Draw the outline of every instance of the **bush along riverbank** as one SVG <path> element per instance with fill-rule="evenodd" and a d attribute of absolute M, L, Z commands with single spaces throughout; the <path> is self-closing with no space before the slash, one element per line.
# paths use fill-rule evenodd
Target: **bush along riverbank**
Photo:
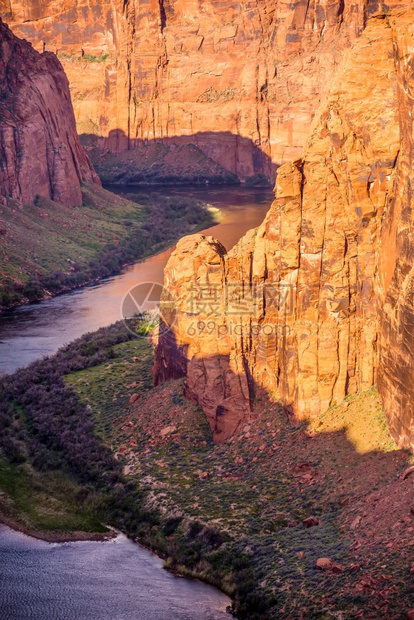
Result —
<path fill-rule="evenodd" d="M 69 209 L 40 196 L 34 205 L 19 205 L 9 199 L 7 206 L 0 206 L 0 310 L 8 308 L 27 302 L 37 301 L 119 272 L 124 266 L 167 247 L 185 235 L 213 225 L 218 220 L 219 212 L 196 200 L 174 197 L 161 197 L 157 203 L 150 203 L 143 206 L 116 195 L 94 184 L 84 184 L 82 188 L 83 206 Z"/>
<path fill-rule="evenodd" d="M 203 411 L 182 396 L 182 381 L 174 381 L 152 388 L 152 346 L 147 342 L 148 322 L 143 318 L 137 319 L 137 340 L 120 323 L 85 336 L 60 350 L 56 355 L 0 380 L 0 440 L 2 455 L 0 465 L 1 513 L 27 529 L 49 537 L 68 537 L 68 531 L 103 532 L 100 523 L 110 523 L 165 558 L 167 568 L 184 575 L 199 577 L 231 594 L 239 619 L 257 619 L 382 617 L 402 620 L 414 603 L 411 571 L 413 531 L 412 505 L 413 476 L 408 474 L 411 455 L 396 449 L 388 433 L 375 389 L 349 398 L 309 424 L 290 424 L 275 395 L 258 394 L 254 404 L 254 418 L 232 439 L 220 445 L 214 444 Z"/>

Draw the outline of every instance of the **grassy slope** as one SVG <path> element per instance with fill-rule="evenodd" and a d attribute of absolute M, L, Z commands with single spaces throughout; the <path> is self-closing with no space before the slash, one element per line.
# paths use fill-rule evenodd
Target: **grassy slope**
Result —
<path fill-rule="evenodd" d="M 124 328 L 116 325 L 86 336 L 62 348 L 55 356 L 32 364 L 27 368 L 0 378 L 0 520 L 26 532 L 52 540 L 92 537 L 108 531 L 101 524 L 111 513 L 110 505 L 114 503 L 113 495 L 122 495 L 125 490 L 119 467 L 110 452 L 94 434 L 89 411 L 77 398 L 71 389 L 66 388 L 62 378 L 64 373 L 109 361 L 114 357 L 113 346 L 120 342 L 126 342 L 133 337 Z M 132 489 L 128 492 L 132 502 L 139 501 L 139 494 Z"/>
<path fill-rule="evenodd" d="M 55 541 L 86 538 L 91 539 L 97 539 L 110 535 L 110 530 L 102 525 L 94 512 L 89 510 L 80 495 L 81 488 L 74 478 L 60 471 L 46 472 L 39 472 L 29 465 L 23 466 L 8 462 L 1 457 L 0 462 L 0 518 L 3 522 L 32 535 L 51 541 Z"/>
<path fill-rule="evenodd" d="M 8 275 L 24 281 L 37 271 L 51 271 L 58 268 L 69 272 L 68 258 L 74 261 L 84 263 L 95 255 L 105 244 L 113 242 L 114 235 L 125 237 L 126 233 L 125 220 L 133 220 L 135 226 L 139 226 L 145 218 L 144 207 L 113 195 L 100 188 L 89 185 L 83 188 L 84 204 L 80 207 L 68 208 L 45 198 L 39 198 L 36 205 L 24 205 L 20 209 L 9 200 L 9 207 L 2 207 L 1 218 L 8 233 L 2 237 L 1 254 L 1 276 L 2 280 Z M 94 206 L 89 196 L 93 196 L 99 207 Z"/>
<path fill-rule="evenodd" d="M 409 454 L 396 450 L 387 430 L 376 391 L 359 394 L 315 420 L 311 425 L 290 426 L 278 402 L 261 395 L 255 400 L 255 419 L 236 437 L 222 445 L 214 444 L 204 415 L 196 405 L 182 397 L 182 382 L 170 382 L 152 389 L 152 347 L 145 339 L 131 340 L 119 326 L 83 338 L 70 345 L 50 362 L 40 362 L 36 371 L 22 371 L 2 399 L 13 396 L 13 432 L 7 425 L 3 436 L 15 438 L 11 444 L 3 440 L 18 488 L 24 489 L 28 470 L 39 485 L 39 505 L 53 505 L 69 497 L 84 519 L 96 516 L 126 531 L 165 558 L 169 567 L 183 574 L 198 576 L 224 589 L 236 599 L 239 618 L 325 618 L 342 617 L 401 618 L 414 603 L 414 593 L 410 576 L 410 542 L 414 538 L 410 510 L 414 476 L 403 481 L 398 475 L 408 465 Z M 79 449 L 72 464 L 57 445 L 52 423 L 43 421 L 43 412 L 49 410 L 66 424 L 65 408 L 92 416 L 95 432 L 117 458 L 112 464 L 105 456 L 104 473 L 88 483 L 88 476 L 97 469 L 82 460 L 82 444 L 92 440 L 75 429 Z M 37 460 L 23 444 L 25 428 L 27 447 L 34 436 L 46 441 L 46 463 L 53 463 L 42 475 L 36 470 Z M 46 385 L 56 369 L 66 375 L 60 406 L 48 408 L 48 400 L 56 398 Z M 341 572 L 322 572 L 316 568 L 316 559 L 329 556 Z M 36 382 L 36 392 L 29 391 L 29 401 L 20 396 L 22 383 Z M 313 514 L 321 521 L 319 526 L 306 529 L 301 520 Z M 33 505 L 29 494 L 29 505 L 14 507 L 25 512 L 25 519 L 32 519 Z M 10 496 L 10 490 L 0 475 L 0 487 Z M 141 397 L 132 404 L 128 403 L 133 393 Z M 41 398 L 41 412 L 32 402 Z M 47 430 L 46 440 L 41 435 L 42 424 Z M 61 481 L 50 487 L 49 478 Z M 73 389 L 79 398 L 74 406 Z M 83 524 L 83 529 L 90 529 L 90 521 Z M 56 427 L 59 439 L 65 434 Z"/>
<path fill-rule="evenodd" d="M 155 252 L 173 242 L 182 235 L 213 224 L 216 216 L 199 202 L 167 197 L 160 204 L 143 206 L 111 193 L 93 184 L 84 184 L 83 189 L 83 203 L 81 207 L 66 208 L 48 199 L 39 198 L 36 205 L 24 205 L 20 208 L 10 199 L 7 207 L 0 207 L 0 309 L 17 303 L 24 298 L 35 300 L 43 297 L 46 290 L 53 294 L 118 271 L 122 265 Z"/>
<path fill-rule="evenodd" d="M 219 579 L 214 573 L 217 567 L 209 554 L 194 557 L 176 549 L 180 535 L 177 530 L 172 542 L 161 537 L 154 543 L 169 556 L 169 565 L 185 574 L 198 575 L 220 586 L 240 598 L 239 611 L 241 617 L 252 618 L 254 608 L 261 618 L 327 618 L 342 610 L 348 618 L 363 611 L 364 617 L 398 617 L 402 599 L 406 605 L 414 604 L 414 590 L 409 580 L 410 528 L 409 506 L 411 487 L 398 488 L 399 500 L 394 503 L 395 514 L 378 514 L 381 524 L 371 522 L 377 535 L 376 541 L 369 524 L 375 506 L 399 485 L 397 475 L 407 463 L 408 454 L 397 450 L 388 432 L 376 389 L 351 398 L 313 421 L 311 425 L 290 426 L 280 406 L 263 395 L 255 404 L 257 419 L 238 436 L 222 445 L 213 444 L 205 417 L 196 405 L 183 399 L 180 382 L 172 382 L 150 390 L 152 354 L 150 345 L 142 341 L 137 344 L 118 345 L 116 362 L 70 375 L 66 380 L 92 409 L 98 431 L 103 440 L 109 443 L 131 479 L 140 481 L 148 491 L 147 504 L 164 514 L 164 519 L 178 517 L 214 528 L 228 536 L 227 546 L 236 562 L 221 557 Z M 342 568 L 340 573 L 324 573 L 316 569 L 316 559 L 327 556 Z M 322 524 L 309 529 L 303 527 L 302 519 L 316 515 Z M 352 529 L 351 525 L 359 514 L 367 525 Z M 142 397 L 130 406 L 129 397 L 137 391 Z M 138 349 L 139 362 L 135 367 L 132 358 Z M 164 438 L 160 431 L 169 427 L 171 432 Z"/>

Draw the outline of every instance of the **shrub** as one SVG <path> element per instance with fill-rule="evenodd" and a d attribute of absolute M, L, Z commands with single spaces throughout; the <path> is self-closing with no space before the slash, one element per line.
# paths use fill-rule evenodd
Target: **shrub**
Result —
<path fill-rule="evenodd" d="M 245 179 L 246 186 L 251 187 L 268 187 L 271 185 L 270 180 L 265 174 L 261 173 L 257 173 Z"/>

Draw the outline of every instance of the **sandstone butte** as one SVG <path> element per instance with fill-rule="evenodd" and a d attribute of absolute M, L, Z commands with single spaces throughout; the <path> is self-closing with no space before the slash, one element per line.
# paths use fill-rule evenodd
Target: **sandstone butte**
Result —
<path fill-rule="evenodd" d="M 18 39 L 0 19 L 0 196 L 12 198 L 21 203 L 32 203 L 38 194 L 70 207 L 83 204 L 80 186 L 82 179 L 101 184 L 92 166 L 80 143 L 76 130 L 76 126 L 67 79 L 60 63 L 53 53 L 38 54 L 29 42 Z"/>
<path fill-rule="evenodd" d="M 261 172 L 274 180 L 276 167 L 284 162 L 301 157 L 312 119 L 335 73 L 344 51 L 361 33 L 369 16 L 379 11 L 410 5 L 410 0 L 304 0 L 245 0 L 221 2 L 214 0 L 70 0 L 0 0 L 0 15 L 19 37 L 27 38 L 39 52 L 45 49 L 57 53 L 68 76 L 79 134 L 84 135 L 84 144 L 98 144 L 101 152 L 120 152 L 157 141 L 173 145 L 191 143 L 202 149 L 205 154 L 242 179 Z M 93 141 L 85 137 L 92 134 Z"/>
<path fill-rule="evenodd" d="M 248 232 L 228 254 L 220 242 L 200 234 L 181 239 L 165 270 L 166 292 L 163 299 L 161 329 L 158 343 L 154 369 L 155 383 L 186 375 L 186 394 L 202 405 L 217 441 L 225 440 L 252 417 L 252 404 L 257 390 L 276 391 L 287 411 L 302 419 L 311 418 L 349 395 L 377 384 L 392 434 L 401 447 L 414 447 L 414 244 L 413 215 L 414 11 L 405 9 L 371 18 L 363 34 L 346 53 L 328 93 L 313 122 L 303 158 L 285 164 L 279 168 L 275 191 L 276 198 L 260 228 Z M 253 290 L 254 304 L 248 299 Z"/>

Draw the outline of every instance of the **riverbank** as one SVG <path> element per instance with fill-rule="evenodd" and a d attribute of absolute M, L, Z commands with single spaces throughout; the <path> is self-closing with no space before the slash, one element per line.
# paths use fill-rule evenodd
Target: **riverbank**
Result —
<path fill-rule="evenodd" d="M 83 207 L 67 209 L 50 200 L 39 197 L 34 205 L 18 205 L 9 199 L 7 207 L 2 207 L 0 226 L 2 245 L 0 255 L 0 311 L 35 301 L 39 301 L 86 285 L 120 272 L 126 266 L 138 260 L 157 253 L 175 243 L 181 236 L 202 230 L 219 222 L 221 216 L 218 210 L 199 201 L 183 198 L 160 196 L 157 203 L 139 204 L 92 184 L 84 184 L 82 188 Z"/>
<path fill-rule="evenodd" d="M 50 544 L 30 538 L 0 525 L 0 616 L 3 620 L 32 619 L 53 620 L 112 620 L 120 618 L 131 620 L 161 619 L 180 620 L 187 618 L 194 620 L 224 620 L 229 618 L 225 610 L 230 601 L 224 594 L 198 581 L 177 578 L 162 568 L 162 560 L 129 539 L 120 532 L 115 539 L 104 543 L 91 541 L 69 544 Z"/>
<path fill-rule="evenodd" d="M 116 534 L 114 531 L 109 529 L 107 533 L 92 533 L 77 531 L 58 533 L 60 532 L 50 532 L 34 530 L 30 525 L 19 522 L 19 516 L 11 517 L 6 514 L 2 511 L 2 507 L 0 504 L 0 523 L 17 532 L 20 532 L 32 538 L 50 543 L 60 543 L 85 541 L 102 542 L 115 538 Z"/>
<path fill-rule="evenodd" d="M 63 471 L 54 471 L 52 476 L 49 472 L 37 471 L 28 461 L 22 466 L 0 457 L 0 523 L 34 538 L 48 542 L 64 542 L 88 540 L 101 541 L 112 539 L 115 535 L 113 530 L 101 524 L 99 520 L 77 501 L 76 495 L 79 489 L 68 477 Z"/>
<path fill-rule="evenodd" d="M 236 588 L 231 579 L 225 580 L 225 558 L 230 559 L 229 550 L 221 548 L 228 538 L 209 525 L 201 526 L 190 519 L 184 521 L 178 516 L 164 515 L 160 507 L 150 505 L 148 490 L 141 485 L 141 480 L 133 480 L 125 475 L 122 464 L 101 439 L 100 432 L 93 422 L 89 406 L 77 398 L 72 388 L 64 383 L 63 378 L 68 373 L 101 364 L 108 364 L 117 359 L 119 345 L 127 348 L 132 373 L 143 371 L 145 389 L 151 389 L 152 346 L 144 338 L 134 339 L 121 323 L 86 336 L 67 346 L 52 358 L 45 359 L 0 380 L 0 443 L 5 461 L 0 464 L 0 488 L 5 495 L 12 499 L 15 510 L 19 512 L 19 523 L 30 521 L 30 529 L 39 533 L 45 539 L 68 538 L 68 531 L 95 533 L 101 523 L 109 523 L 166 560 L 170 557 L 169 549 L 180 531 L 179 549 L 195 551 L 201 562 L 202 556 L 209 557 L 214 569 L 210 575 L 204 575 L 198 570 L 187 570 L 186 575 L 199 578 L 228 592 Z M 140 318 L 136 330 L 144 335 L 147 331 L 146 320 Z M 169 562 L 166 566 L 174 573 L 184 575 L 183 570 Z M 68 528 L 68 521 L 77 522 L 76 528 Z"/>
<path fill-rule="evenodd" d="M 410 462 L 410 455 L 396 449 L 388 433 L 376 391 L 359 394 L 309 424 L 290 425 L 275 395 L 258 394 L 254 406 L 254 419 L 234 438 L 220 445 L 214 444 L 203 412 L 183 397 L 181 380 L 152 388 L 152 348 L 145 338 L 135 339 L 119 324 L 82 338 L 52 357 L 0 381 L 2 447 L 13 467 L 17 487 L 29 465 L 39 473 L 40 494 L 66 488 L 68 477 L 77 485 L 70 490 L 71 504 L 120 529 L 164 559 L 167 567 L 181 575 L 201 578 L 231 595 L 239 618 L 333 618 L 338 614 L 404 618 L 414 596 L 410 576 L 411 503 L 414 476 L 400 477 Z M 53 487 L 49 482 L 58 470 L 66 482 Z M 136 330 L 144 337 L 147 327 L 141 318 Z M 13 417 L 13 426 L 4 426 L 4 416 Z M 321 557 L 329 560 L 322 571 L 317 563 Z"/>

